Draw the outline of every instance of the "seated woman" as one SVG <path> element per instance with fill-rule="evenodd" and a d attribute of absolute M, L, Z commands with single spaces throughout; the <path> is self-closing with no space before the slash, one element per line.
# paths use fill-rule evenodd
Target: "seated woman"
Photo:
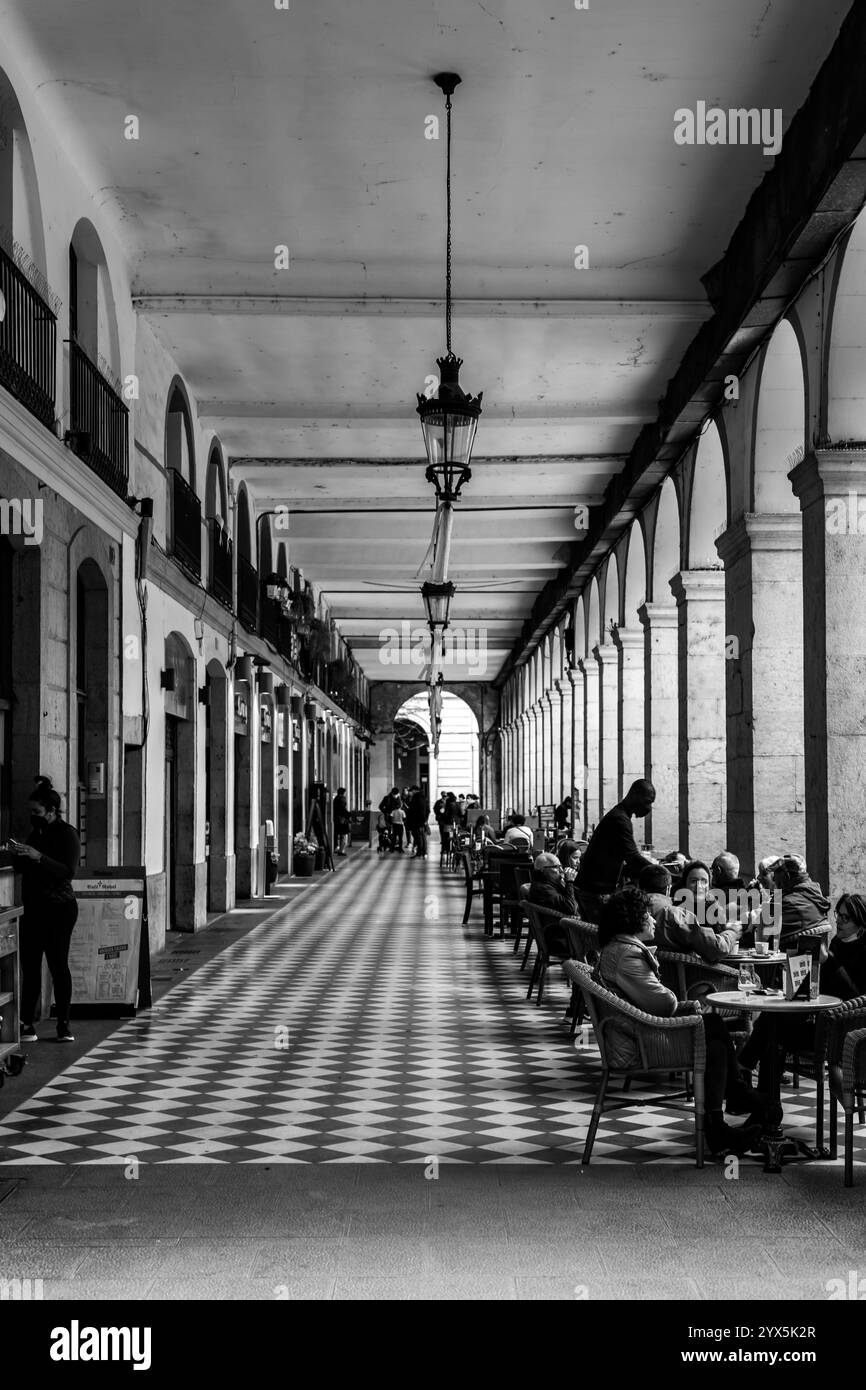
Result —
<path fill-rule="evenodd" d="M 821 966 L 820 985 L 822 993 L 836 996 L 844 1002 L 866 995 L 866 897 L 858 894 L 843 894 L 837 901 L 835 908 L 836 933 L 829 945 L 827 958 Z M 777 1019 L 777 1035 L 780 1067 L 787 1053 L 796 1052 L 806 1055 L 814 1052 L 816 1027 L 814 1018 L 783 1017 Z M 740 1053 L 739 1064 L 749 1073 L 760 1063 L 762 1070 L 766 1064 L 767 1022 L 763 1015 L 756 1021 L 751 1035 Z"/>
<path fill-rule="evenodd" d="M 577 871 L 583 852 L 587 847 L 587 841 L 577 841 L 567 838 L 560 841 L 555 850 L 555 854 L 563 869 L 573 869 Z"/>
<path fill-rule="evenodd" d="M 671 877 L 666 865 L 649 865 L 640 873 L 639 888 L 648 895 L 650 911 L 655 923 L 655 944 L 662 949 L 697 954 L 712 965 L 737 949 L 740 934 L 737 926 L 721 930 L 701 923 L 695 913 L 682 906 L 675 906 L 671 899 Z"/>
<path fill-rule="evenodd" d="M 678 1001 L 675 994 L 662 984 L 653 941 L 655 926 L 646 895 L 637 888 L 626 888 L 615 893 L 601 906 L 599 940 L 602 951 L 594 974 L 600 984 L 646 1013 L 666 1018 L 702 1012 L 697 1001 Z M 707 1051 L 706 1072 L 706 1141 L 713 1154 L 729 1152 L 745 1154 L 759 1138 L 766 1098 L 748 1089 L 739 1076 L 733 1042 L 721 1018 L 714 1014 L 703 1015 Z M 608 1026 L 607 1041 L 613 1055 L 622 1066 L 638 1066 L 641 1061 L 633 1024 L 628 1017 L 616 1015 Z M 726 1102 L 730 1113 L 741 1113 L 747 1100 L 754 1111 L 740 1129 L 725 1124 L 722 1105 Z"/>

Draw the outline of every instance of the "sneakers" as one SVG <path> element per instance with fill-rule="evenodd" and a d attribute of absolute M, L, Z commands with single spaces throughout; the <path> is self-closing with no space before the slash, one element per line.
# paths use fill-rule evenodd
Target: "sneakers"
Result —
<path fill-rule="evenodd" d="M 20 1042 L 36 1042 L 39 1040 L 35 1028 L 31 1025 L 22 1025 L 20 1029 Z"/>
<path fill-rule="evenodd" d="M 69 1043 L 74 1042 L 74 1037 L 69 1028 L 68 1024 L 64 1023 L 58 1022 L 57 1029 L 57 1042 Z"/>

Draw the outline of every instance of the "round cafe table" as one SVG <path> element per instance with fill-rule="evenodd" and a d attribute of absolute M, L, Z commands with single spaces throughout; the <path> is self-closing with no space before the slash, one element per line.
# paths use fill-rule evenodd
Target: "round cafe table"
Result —
<path fill-rule="evenodd" d="M 778 1049 L 776 1020 L 779 1015 L 792 1016 L 814 1014 L 839 1005 L 842 1001 L 833 995 L 821 994 L 815 999 L 803 1000 L 787 1000 L 781 995 L 744 994 L 740 990 L 709 993 L 704 1002 L 716 1007 L 766 1015 L 767 1021 L 767 1085 L 771 1103 L 768 1107 L 761 1137 L 755 1146 L 765 1154 L 764 1172 L 781 1173 L 783 1160 L 787 1158 L 815 1158 L 820 1156 L 817 1150 L 811 1149 L 802 1141 L 786 1136 L 782 1128 L 783 1109 L 781 1103 L 781 1068 Z"/>

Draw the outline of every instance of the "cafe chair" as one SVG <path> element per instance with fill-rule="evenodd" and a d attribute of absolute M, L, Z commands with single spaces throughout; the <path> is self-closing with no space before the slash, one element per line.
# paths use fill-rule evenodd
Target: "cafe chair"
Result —
<path fill-rule="evenodd" d="M 791 1052 L 795 1072 L 813 1078 L 816 1086 L 816 1148 L 822 1152 L 824 1147 L 825 1067 L 827 1072 L 831 1095 L 831 1121 L 830 1156 L 836 1158 L 836 1101 L 832 1099 L 834 1093 L 841 1095 L 842 1058 L 845 1042 L 854 1030 L 866 1028 L 866 996 L 859 997 L 818 1013 L 815 1031 L 815 1047 L 813 1055 Z M 863 1080 L 857 1086 L 856 1099 L 860 1123 L 866 1122 L 864 1111 Z"/>
<path fill-rule="evenodd" d="M 520 947 L 523 935 L 523 929 L 526 918 L 525 907 L 531 887 L 531 869 L 529 877 L 517 886 L 515 902 L 511 915 L 513 926 L 514 939 L 513 952 L 516 955 Z M 527 951 L 525 952 L 521 969 L 525 967 Z M 532 937 L 528 934 L 528 944 L 531 948 Z"/>
<path fill-rule="evenodd" d="M 583 962 L 594 968 L 600 953 L 598 925 L 578 918 L 563 918 L 560 924 L 567 932 L 572 944 L 569 958 Z M 582 1023 L 585 1016 L 585 1005 L 583 996 L 577 984 L 572 980 L 572 992 L 570 1036 L 574 1036 L 578 1026 Z"/>
<path fill-rule="evenodd" d="M 845 1117 L 844 1154 L 844 1186 L 853 1187 L 853 1134 L 855 1104 L 860 1108 L 859 1121 L 863 1123 L 863 1092 L 866 1085 L 866 1028 L 861 1028 L 850 1032 L 845 1036 L 839 1066 L 830 1065 L 829 1080 L 831 1099 L 830 1134 L 830 1152 L 832 1159 L 837 1157 L 837 1131 L 838 1119 L 837 1106 L 841 1104 Z"/>
<path fill-rule="evenodd" d="M 482 895 L 482 887 L 480 867 L 469 849 L 464 849 L 461 856 L 464 873 L 465 889 L 466 893 L 464 914 L 462 919 L 463 925 L 467 924 L 471 911 L 473 898 Z"/>
<path fill-rule="evenodd" d="M 525 909 L 529 927 L 529 933 L 537 948 L 536 961 L 526 997 L 530 998 L 537 983 L 536 1008 L 541 1006 L 547 974 L 551 961 L 561 965 L 568 957 L 550 953 L 546 942 L 546 928 L 559 922 L 562 918 L 559 913 L 535 905 L 527 899 Z"/>
<path fill-rule="evenodd" d="M 522 928 L 522 904 L 518 898 L 518 890 L 521 885 L 530 883 L 532 872 L 531 862 L 527 860 L 514 862 L 504 861 L 499 870 L 500 916 L 500 937 L 504 934 L 505 926 L 509 925 L 513 934 L 517 934 L 518 944 Z"/>
<path fill-rule="evenodd" d="M 578 985 L 587 1003 L 602 1061 L 602 1074 L 585 1143 L 582 1164 L 589 1164 L 611 1077 L 620 1075 L 627 1084 L 633 1077 L 652 1076 L 668 1078 L 670 1074 L 684 1072 L 692 1077 L 693 1102 L 684 1106 L 674 1103 L 687 1096 L 685 1092 L 678 1091 L 650 1099 L 630 1094 L 628 1099 L 608 1102 L 608 1110 L 638 1106 L 663 1105 L 694 1114 L 696 1168 L 704 1167 L 704 1136 L 706 1048 L 703 1019 L 700 1014 L 671 1018 L 662 1018 L 648 1014 L 615 995 L 592 979 L 589 965 L 576 961 L 567 961 L 564 966 L 566 976 Z M 627 1020 L 640 1057 L 640 1063 L 626 1068 L 615 1063 L 609 1054 L 608 1035 L 612 1027 Z"/>

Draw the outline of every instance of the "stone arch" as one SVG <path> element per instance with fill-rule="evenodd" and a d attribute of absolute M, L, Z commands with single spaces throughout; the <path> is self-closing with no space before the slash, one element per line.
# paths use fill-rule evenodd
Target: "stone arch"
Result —
<path fill-rule="evenodd" d="M 716 539 L 728 526 L 728 498 L 726 460 L 722 439 L 715 421 L 711 420 L 697 442 L 692 468 L 687 547 L 687 567 L 691 570 L 716 569 L 722 567 L 715 544 Z"/>
<path fill-rule="evenodd" d="M 164 435 L 164 456 L 166 469 L 177 469 L 193 492 L 197 492 L 194 432 L 189 398 L 185 385 L 179 376 L 174 376 L 167 395 Z"/>
<path fill-rule="evenodd" d="M 799 513 L 799 507 L 787 475 L 805 453 L 807 409 L 805 365 L 798 336 L 788 319 L 781 319 L 762 354 L 758 375 L 754 430 L 751 510 L 760 513 Z"/>
<path fill-rule="evenodd" d="M 99 365 L 101 359 L 115 378 L 121 377 L 121 361 L 115 300 L 106 257 L 100 237 L 90 220 L 82 217 L 76 224 L 70 240 L 70 336 L 75 339 L 94 364 Z"/>
<path fill-rule="evenodd" d="M 866 440 L 866 352 L 862 327 L 866 313 L 866 217 L 862 212 L 851 231 L 842 254 L 832 294 L 826 354 L 825 418 L 821 422 L 821 433 L 834 443 Z"/>
<path fill-rule="evenodd" d="M 601 637 L 602 644 L 611 640 L 611 624 L 618 625 L 620 616 L 620 571 L 619 560 L 616 552 L 612 550 L 599 573 Z"/>
<path fill-rule="evenodd" d="M 681 569 L 681 526 L 678 494 L 673 479 L 669 475 L 662 484 L 656 513 L 652 553 L 651 580 L 652 602 L 673 606 L 674 602 L 668 581 Z"/>
<path fill-rule="evenodd" d="M 207 519 L 216 519 L 223 529 L 227 528 L 228 520 L 227 496 L 224 459 L 221 446 L 215 439 L 211 445 L 208 457 L 205 491 L 205 515 Z"/>
<path fill-rule="evenodd" d="M 238 489 L 235 544 L 238 556 L 249 564 L 253 565 L 254 549 L 253 534 L 250 504 L 246 485 L 242 483 Z"/>
<path fill-rule="evenodd" d="M 625 628 L 634 628 L 638 626 L 638 609 L 645 601 L 647 590 L 647 578 L 646 551 L 642 527 L 637 518 L 629 529 L 627 549 L 624 554 L 624 575 L 622 611 Z"/>
<path fill-rule="evenodd" d="M 8 251 L 14 251 L 14 258 L 42 296 L 50 301 L 53 297 L 47 292 L 44 223 L 39 186 L 28 131 L 16 93 L 5 72 L 0 68 L 0 240 Z"/>

